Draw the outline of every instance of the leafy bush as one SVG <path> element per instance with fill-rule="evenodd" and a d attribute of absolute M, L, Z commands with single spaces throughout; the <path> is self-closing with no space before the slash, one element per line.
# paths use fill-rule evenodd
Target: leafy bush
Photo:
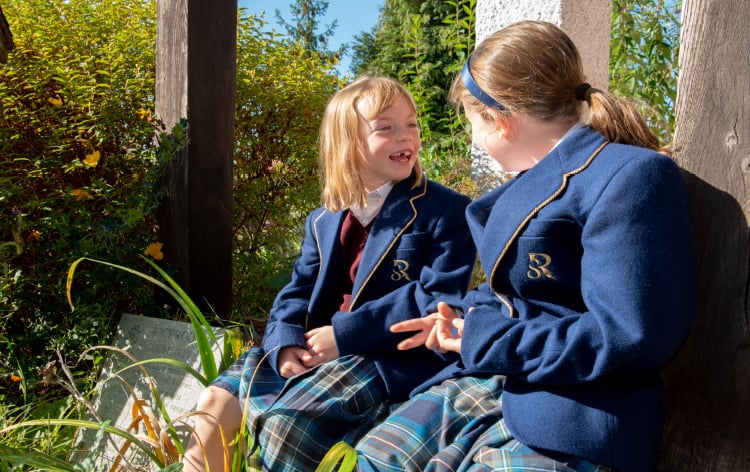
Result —
<path fill-rule="evenodd" d="M 0 70 L 0 176 L 0 352 L 0 389 L 9 392 L 6 400 L 19 401 L 19 385 L 24 385 L 28 394 L 45 392 L 39 367 L 50 362 L 54 348 L 76 354 L 93 344 L 104 342 L 116 317 L 124 310 L 156 310 L 150 286 L 106 268 L 95 268 L 82 286 L 79 310 L 73 313 L 65 306 L 64 285 L 66 267 L 79 256 L 99 257 L 134 267 L 143 266 L 137 257 L 154 239 L 155 222 L 152 216 L 158 197 L 157 181 L 166 157 L 154 149 L 155 124 L 151 116 L 154 82 L 155 5 L 153 1 L 137 0 L 125 8 L 116 0 L 10 0 L 3 5 L 17 46 Z"/>
<path fill-rule="evenodd" d="M 155 76 L 156 10 L 154 0 L 10 0 L 3 6 L 17 46 L 0 70 L 0 246 L 0 392 L 0 400 L 22 405 L 49 391 L 43 376 L 56 348 L 73 356 L 94 345 L 105 344 L 122 312 L 174 317 L 185 316 L 166 312 L 148 283 L 103 266 L 87 267 L 87 276 L 76 279 L 76 311 L 71 313 L 64 302 L 65 269 L 79 257 L 100 259 L 141 271 L 148 268 L 139 256 L 146 250 L 157 258 L 155 210 L 159 202 L 161 169 L 186 139 L 184 123 L 171 130 L 169 146 L 156 147 L 155 130 L 162 131 L 153 114 Z M 234 311 L 230 320 L 209 320 L 215 324 L 263 322 L 278 288 L 285 282 L 297 250 L 303 218 L 318 201 L 318 179 L 316 169 L 318 123 L 327 100 L 340 85 L 332 60 L 305 52 L 303 47 L 264 30 L 264 20 L 249 16 L 239 20 L 234 209 Z"/>
<path fill-rule="evenodd" d="M 320 121 L 327 101 L 342 84 L 334 72 L 335 62 L 305 50 L 301 43 L 292 43 L 271 32 L 263 31 L 265 23 L 262 18 L 250 16 L 240 20 L 237 53 L 236 137 L 234 193 L 234 307 L 233 320 L 245 324 L 255 323 L 261 330 L 271 304 L 279 288 L 288 281 L 293 260 L 297 256 L 304 219 L 311 210 L 319 204 L 319 178 L 317 170 L 317 138 Z"/>

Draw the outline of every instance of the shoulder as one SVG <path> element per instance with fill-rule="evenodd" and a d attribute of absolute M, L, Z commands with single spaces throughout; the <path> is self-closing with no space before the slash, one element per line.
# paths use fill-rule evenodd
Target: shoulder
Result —
<path fill-rule="evenodd" d="M 609 167 L 613 174 L 624 174 L 637 181 L 643 181 L 652 182 L 661 180 L 665 178 L 669 180 L 673 179 L 682 180 L 682 172 L 677 163 L 670 157 L 653 150 L 631 145 L 616 143 L 611 143 L 604 148 L 594 164 L 598 167 Z"/>
<path fill-rule="evenodd" d="M 310 212 L 306 218 L 305 223 L 308 232 L 315 228 L 319 228 L 322 226 L 329 226 L 335 222 L 339 221 L 343 212 L 332 212 L 322 207 L 318 207 Z"/>

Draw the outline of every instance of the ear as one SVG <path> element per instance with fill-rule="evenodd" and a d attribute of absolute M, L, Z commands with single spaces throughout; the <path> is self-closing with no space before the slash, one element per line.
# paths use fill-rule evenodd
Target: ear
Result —
<path fill-rule="evenodd" d="M 512 117 L 505 114 L 493 108 L 488 108 L 487 111 L 496 125 L 498 129 L 499 134 L 507 137 L 513 130 L 513 121 Z"/>

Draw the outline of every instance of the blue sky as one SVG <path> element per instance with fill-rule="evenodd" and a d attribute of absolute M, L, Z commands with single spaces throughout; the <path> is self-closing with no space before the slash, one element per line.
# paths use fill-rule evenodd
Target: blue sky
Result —
<path fill-rule="evenodd" d="M 328 25 L 337 19 L 337 26 L 335 30 L 335 35 L 331 38 L 330 49 L 335 49 L 343 43 L 351 43 L 355 35 L 363 31 L 369 32 L 377 21 L 380 7 L 384 4 L 384 0 L 328 0 L 328 7 L 326 15 L 321 21 L 321 25 Z M 277 8 L 288 20 L 289 16 L 289 6 L 294 1 L 266 0 L 238 0 L 238 7 L 246 9 L 247 13 L 254 14 L 265 12 L 265 20 L 274 28 L 281 28 L 276 24 L 275 11 Z M 350 57 L 345 57 L 339 67 L 340 70 L 345 72 L 349 69 Z"/>

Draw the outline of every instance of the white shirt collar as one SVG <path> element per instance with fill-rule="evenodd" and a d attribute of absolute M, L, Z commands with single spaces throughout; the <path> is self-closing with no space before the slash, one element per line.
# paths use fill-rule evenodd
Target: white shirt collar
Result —
<path fill-rule="evenodd" d="M 349 209 L 363 226 L 367 226 L 378 214 L 385 200 L 393 187 L 393 182 L 389 182 L 375 190 L 368 192 L 366 204 L 364 208 L 354 205 Z"/>

